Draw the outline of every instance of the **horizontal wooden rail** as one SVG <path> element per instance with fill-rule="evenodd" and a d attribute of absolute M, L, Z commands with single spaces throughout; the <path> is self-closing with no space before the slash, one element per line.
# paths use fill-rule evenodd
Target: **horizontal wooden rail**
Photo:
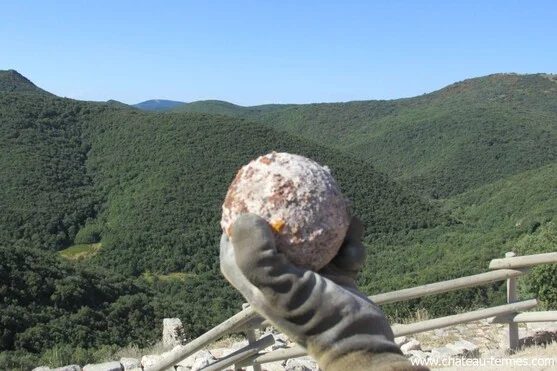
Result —
<path fill-rule="evenodd" d="M 488 318 L 499 315 L 529 309 L 534 307 L 538 304 L 536 299 L 522 301 L 460 314 L 433 319 L 406 325 L 396 325 L 392 327 L 395 337 L 408 335 L 454 325 L 478 320 Z M 305 349 L 299 346 L 296 346 L 288 349 L 282 349 L 266 353 L 246 360 L 237 364 L 241 367 L 249 366 L 255 364 L 261 364 L 308 355 Z"/>
<path fill-rule="evenodd" d="M 200 370 L 207 371 L 218 371 L 224 369 L 237 363 L 249 357 L 257 354 L 261 350 L 275 343 L 274 337 L 271 333 L 267 335 L 239 350 L 227 356 L 222 358 L 203 368 Z"/>
<path fill-rule="evenodd" d="M 369 296 L 369 299 L 379 305 L 408 300 L 420 297 L 448 292 L 494 282 L 505 280 L 509 278 L 516 277 L 524 274 L 525 270 L 502 269 L 496 271 L 488 272 L 430 284 Z M 269 322 L 258 316 L 245 324 L 240 331 L 245 331 L 251 329 L 265 327 L 271 325 Z"/>
<path fill-rule="evenodd" d="M 475 275 L 463 277 L 446 281 L 434 283 L 396 291 L 370 296 L 370 299 L 379 305 L 407 300 L 429 295 L 437 294 L 480 285 L 498 281 L 505 280 L 511 277 L 516 277 L 525 273 L 521 270 L 504 269 L 495 271 L 483 273 Z"/>
<path fill-rule="evenodd" d="M 295 346 L 291 348 L 281 349 L 270 352 L 247 359 L 237 364 L 238 367 L 245 367 L 253 365 L 261 365 L 267 363 L 305 356 L 307 353 L 305 349 L 299 346 Z"/>
<path fill-rule="evenodd" d="M 521 268 L 528 267 L 541 264 L 557 263 L 557 252 L 551 252 L 553 253 L 535 254 L 537 255 L 520 256 L 497 259 L 492 260 L 489 265 L 489 269 L 500 269 Z"/>
<path fill-rule="evenodd" d="M 393 331 L 396 336 L 403 336 L 412 334 L 436 329 L 463 323 L 474 321 L 508 313 L 516 312 L 532 308 L 537 306 L 537 299 L 531 299 L 529 300 L 521 301 L 484 309 L 474 311 L 455 315 L 433 319 L 406 325 L 399 325 L 393 326 Z"/>
<path fill-rule="evenodd" d="M 176 364 L 204 347 L 208 344 L 216 340 L 221 337 L 226 333 L 233 332 L 240 328 L 247 322 L 257 316 L 256 312 L 250 307 L 248 307 L 205 333 L 199 337 L 193 340 L 178 351 L 173 353 L 168 357 L 166 357 L 152 366 L 144 370 L 147 371 L 161 371 L 172 367 Z"/>
<path fill-rule="evenodd" d="M 506 315 L 495 316 L 495 317 L 489 319 L 489 323 L 506 323 L 537 322 L 548 322 L 557 321 L 557 311 L 538 311 L 534 312 L 513 313 Z"/>

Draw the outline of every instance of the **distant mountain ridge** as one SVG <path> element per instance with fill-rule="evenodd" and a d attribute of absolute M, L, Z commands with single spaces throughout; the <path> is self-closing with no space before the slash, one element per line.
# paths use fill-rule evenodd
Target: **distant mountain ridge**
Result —
<path fill-rule="evenodd" d="M 38 87 L 28 79 L 16 71 L 16 70 L 11 69 L 7 70 L 0 70 L 0 92 L 31 92 L 51 95 L 52 94 Z"/>
<path fill-rule="evenodd" d="M 159 111 L 170 110 L 181 105 L 185 104 L 185 102 L 169 100 L 157 99 L 148 100 L 140 103 L 135 104 L 132 106 L 142 110 L 151 111 Z"/>
<path fill-rule="evenodd" d="M 252 106 L 242 106 L 219 100 L 205 100 L 203 101 L 197 101 L 183 104 L 172 109 L 173 112 L 189 112 L 196 113 L 217 114 L 248 118 L 256 117 L 263 114 L 295 106 L 292 104 L 271 104 Z"/>

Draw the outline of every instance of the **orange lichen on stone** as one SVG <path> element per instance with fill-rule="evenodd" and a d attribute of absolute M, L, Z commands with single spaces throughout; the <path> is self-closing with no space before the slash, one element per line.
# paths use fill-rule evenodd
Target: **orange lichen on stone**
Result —
<path fill-rule="evenodd" d="M 270 224 L 273 231 L 277 233 L 279 233 L 284 227 L 286 223 L 285 222 L 285 221 L 279 219 L 275 221 Z"/>
<path fill-rule="evenodd" d="M 267 165 L 268 165 L 273 161 L 267 157 L 261 157 L 260 161 L 264 164 Z"/>

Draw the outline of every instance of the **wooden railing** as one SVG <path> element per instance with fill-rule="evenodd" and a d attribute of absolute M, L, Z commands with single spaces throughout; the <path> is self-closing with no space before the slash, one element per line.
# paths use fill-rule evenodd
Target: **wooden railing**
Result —
<path fill-rule="evenodd" d="M 512 352 L 518 348 L 518 323 L 525 322 L 557 321 L 557 311 L 519 313 L 537 306 L 536 299 L 519 301 L 517 297 L 517 277 L 527 273 L 530 267 L 541 264 L 557 263 L 557 252 L 517 257 L 513 252 L 506 254 L 505 258 L 492 260 L 489 266 L 493 271 L 386 293 L 371 296 L 370 299 L 379 305 L 403 301 L 430 295 L 443 293 L 504 280 L 507 280 L 507 304 L 479 310 L 403 325 L 392 326 L 395 336 L 409 335 L 487 318 L 492 323 L 507 323 L 509 327 L 509 348 Z M 170 354 L 146 370 L 151 371 L 167 370 L 182 360 L 218 339 L 230 333 L 242 332 L 246 334 L 248 345 L 227 356 L 217 360 L 203 369 L 207 371 L 218 371 L 233 365 L 240 367 L 252 366 L 255 371 L 261 371 L 261 364 L 303 356 L 307 354 L 304 349 L 299 346 L 262 353 L 259 352 L 274 343 L 274 337 L 269 334 L 256 340 L 255 329 L 270 325 L 249 306 L 241 311 L 189 343 L 177 351 Z"/>

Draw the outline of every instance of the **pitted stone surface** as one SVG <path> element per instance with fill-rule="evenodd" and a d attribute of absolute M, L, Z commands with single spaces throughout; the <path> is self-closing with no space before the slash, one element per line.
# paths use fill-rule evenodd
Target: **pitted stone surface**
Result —
<path fill-rule="evenodd" d="M 240 215 L 246 213 L 256 214 L 268 222 L 274 233 L 277 250 L 285 255 L 289 261 L 298 266 L 316 271 L 328 264 L 337 253 L 345 237 L 350 221 L 349 203 L 340 190 L 329 169 L 305 157 L 293 154 L 273 152 L 255 159 L 240 169 L 228 190 L 222 208 L 221 226 L 224 233 L 231 237 L 231 227 Z"/>

